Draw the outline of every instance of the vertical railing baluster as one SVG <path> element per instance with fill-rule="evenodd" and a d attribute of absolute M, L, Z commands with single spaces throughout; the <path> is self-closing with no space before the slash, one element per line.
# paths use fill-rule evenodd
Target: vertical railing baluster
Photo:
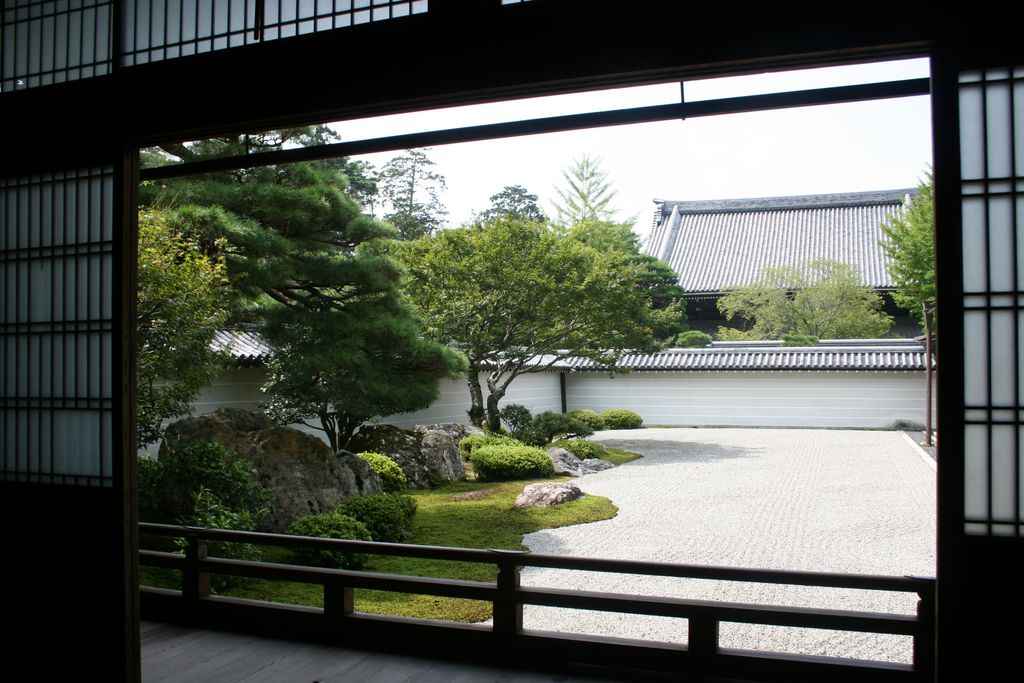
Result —
<path fill-rule="evenodd" d="M 713 613 L 702 613 L 694 613 L 689 619 L 689 631 L 687 648 L 693 659 L 696 669 L 700 670 L 709 665 L 711 659 L 717 654 L 719 646 L 719 622 Z"/>
<path fill-rule="evenodd" d="M 918 628 L 913 640 L 913 664 L 916 678 L 923 683 L 935 681 L 935 659 L 936 655 L 935 642 L 936 635 L 935 628 L 935 598 L 934 583 L 925 588 L 919 590 L 917 608 Z"/>
<path fill-rule="evenodd" d="M 186 539 L 185 566 L 182 572 L 182 596 L 187 601 L 196 601 L 211 594 L 211 575 L 207 572 L 201 572 L 197 563 L 207 557 L 207 545 L 196 535 L 187 535 Z"/>
<path fill-rule="evenodd" d="M 332 619 L 342 619 L 354 612 L 354 590 L 351 586 L 334 583 L 325 583 L 324 586 L 323 606 L 325 615 Z"/>
<path fill-rule="evenodd" d="M 493 632 L 506 636 L 516 635 L 521 631 L 523 623 L 523 606 L 518 600 L 516 592 L 520 585 L 520 569 L 516 562 L 515 558 L 503 558 L 497 561 L 498 573 L 496 584 L 498 594 L 493 604 Z"/>

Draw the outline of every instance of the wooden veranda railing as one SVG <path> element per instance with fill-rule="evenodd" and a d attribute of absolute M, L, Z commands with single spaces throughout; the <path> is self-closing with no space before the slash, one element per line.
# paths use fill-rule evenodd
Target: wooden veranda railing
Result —
<path fill-rule="evenodd" d="M 735 568 L 546 555 L 514 551 L 469 549 L 328 539 L 141 523 L 140 534 L 185 538 L 186 554 L 140 550 L 141 565 L 181 570 L 181 591 L 142 587 L 143 617 L 242 629 L 283 637 L 308 639 L 490 661 L 541 662 L 573 662 L 662 671 L 753 677 L 758 680 L 869 681 L 932 681 L 934 674 L 935 579 Z M 918 596 L 916 615 L 736 603 L 520 586 L 520 569 L 526 566 L 637 575 L 912 593 Z M 722 622 L 823 629 L 913 637 L 913 664 L 905 664 L 721 648 L 718 628 Z M 207 557 L 207 541 L 222 541 L 490 564 L 497 568 L 497 581 L 489 582 L 385 574 Z M 524 604 L 688 619 L 689 635 L 686 645 L 523 629 Z M 380 590 L 490 601 L 493 606 L 493 626 L 357 613 L 354 609 L 354 589 Z M 323 585 L 323 608 L 303 607 L 212 595 L 210 574 L 218 574 Z"/>

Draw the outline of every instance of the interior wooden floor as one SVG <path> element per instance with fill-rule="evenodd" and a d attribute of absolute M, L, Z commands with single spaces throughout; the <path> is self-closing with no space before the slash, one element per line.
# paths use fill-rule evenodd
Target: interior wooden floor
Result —
<path fill-rule="evenodd" d="M 289 641 L 211 630 L 204 630 L 143 620 L 141 624 L 142 659 L 142 679 L 144 683 L 405 683 L 475 683 L 485 681 L 505 683 L 607 683 L 611 681 L 695 681 L 699 679 L 636 674 L 632 672 L 575 669 L 561 672 L 514 670 L 454 661 L 400 655 Z"/>

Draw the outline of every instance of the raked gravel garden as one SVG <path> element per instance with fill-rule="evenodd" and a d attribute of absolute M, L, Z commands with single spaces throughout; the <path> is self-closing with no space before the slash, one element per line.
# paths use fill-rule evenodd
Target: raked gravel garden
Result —
<path fill-rule="evenodd" d="M 529 533 L 523 539 L 532 552 L 597 557 L 745 567 L 891 575 L 935 576 L 935 465 L 903 432 L 796 429 L 714 429 L 666 428 L 599 432 L 591 438 L 603 444 L 642 453 L 644 458 L 574 480 L 586 493 L 609 497 L 619 509 L 614 519 Z M 527 567 L 522 576 L 523 585 L 555 587 L 738 602 L 913 614 L 917 597 L 912 594 L 608 574 Z M 911 661 L 910 637 L 722 623 L 721 646 L 903 662 Z M 527 606 L 524 615 L 525 628 L 677 642 L 687 641 L 686 621 L 669 618 Z"/>

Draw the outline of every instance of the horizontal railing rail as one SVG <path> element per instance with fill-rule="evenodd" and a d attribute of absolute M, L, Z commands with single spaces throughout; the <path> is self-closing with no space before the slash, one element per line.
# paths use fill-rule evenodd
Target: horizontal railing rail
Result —
<path fill-rule="evenodd" d="M 688 645 L 679 647 L 690 659 L 695 671 L 732 671 L 726 666 L 740 652 L 719 647 L 719 625 L 724 622 L 911 636 L 914 644 L 913 665 L 905 666 L 871 662 L 791 655 L 786 653 L 755 653 L 762 665 L 766 656 L 785 666 L 814 668 L 815 661 L 827 668 L 848 660 L 850 670 L 840 669 L 856 680 L 856 669 L 863 669 L 865 680 L 883 670 L 892 675 L 903 674 L 906 680 L 932 680 L 935 581 L 927 577 L 901 577 L 692 565 L 641 561 L 557 556 L 521 551 L 441 547 L 333 539 L 144 523 L 140 525 L 140 534 L 185 538 L 185 554 L 148 550 L 138 553 L 141 565 L 179 569 L 182 573 L 181 599 L 192 606 L 211 598 L 210 576 L 216 574 L 323 585 L 325 615 L 355 617 L 353 589 L 370 589 L 487 601 L 493 603 L 492 631 L 500 637 L 538 636 L 538 632 L 523 630 L 523 605 L 532 605 L 688 619 L 689 633 Z M 654 596 L 520 586 L 520 570 L 525 566 L 681 578 L 912 593 L 918 595 L 917 614 L 894 614 L 817 608 L 723 602 Z M 488 582 L 312 567 L 268 562 L 207 557 L 207 541 L 232 542 L 488 564 L 497 567 L 497 581 Z M 542 638 L 558 638 L 557 634 L 541 633 Z"/>

